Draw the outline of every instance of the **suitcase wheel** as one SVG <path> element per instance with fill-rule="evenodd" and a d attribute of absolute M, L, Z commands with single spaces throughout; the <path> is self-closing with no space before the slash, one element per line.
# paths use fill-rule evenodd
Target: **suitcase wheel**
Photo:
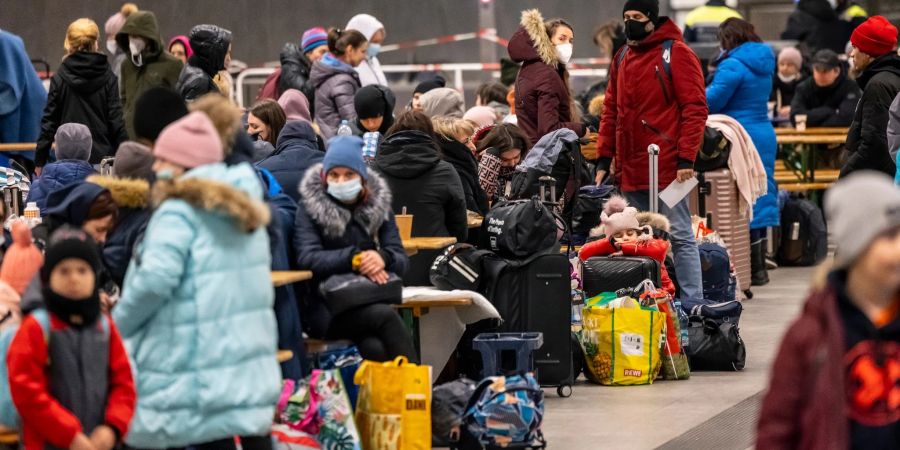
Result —
<path fill-rule="evenodd" d="M 557 387 L 557 393 L 559 397 L 566 398 L 570 397 L 572 394 L 572 386 L 567 384 L 566 385 L 562 385 Z"/>
<path fill-rule="evenodd" d="M 744 294 L 748 300 L 753 298 L 753 294 L 750 289 L 748 289 L 744 291 Z"/>

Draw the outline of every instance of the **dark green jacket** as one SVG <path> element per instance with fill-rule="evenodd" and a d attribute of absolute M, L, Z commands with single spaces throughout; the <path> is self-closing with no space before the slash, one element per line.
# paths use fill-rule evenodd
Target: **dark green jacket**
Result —
<path fill-rule="evenodd" d="M 129 16 L 116 38 L 119 47 L 125 51 L 126 57 L 122 63 L 121 72 L 120 89 L 126 127 L 130 138 L 135 139 L 133 119 L 135 104 L 141 94 L 152 87 L 163 86 L 174 89 L 178 80 L 183 65 L 181 61 L 166 53 L 159 34 L 157 21 L 154 14 L 148 11 L 138 11 Z M 144 37 L 149 42 L 142 53 L 143 63 L 141 67 L 136 67 L 132 61 L 129 46 L 129 34 Z"/>

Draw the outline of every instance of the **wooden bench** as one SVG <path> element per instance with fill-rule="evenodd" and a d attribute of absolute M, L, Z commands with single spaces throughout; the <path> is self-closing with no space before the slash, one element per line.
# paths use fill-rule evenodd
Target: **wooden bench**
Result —
<path fill-rule="evenodd" d="M 830 182 L 823 182 L 801 183 L 795 183 L 779 184 L 779 189 L 783 189 L 789 192 L 800 192 L 820 190 L 826 190 L 834 184 Z"/>
<path fill-rule="evenodd" d="M 272 282 L 274 287 L 280 287 L 299 282 L 311 279 L 313 275 L 311 271 L 272 271 L 271 274 Z"/>

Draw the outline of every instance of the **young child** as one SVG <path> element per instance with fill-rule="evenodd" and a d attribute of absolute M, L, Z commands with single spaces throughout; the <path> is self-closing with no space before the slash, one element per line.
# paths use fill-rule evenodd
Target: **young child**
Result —
<path fill-rule="evenodd" d="M 55 152 L 57 161 L 44 166 L 41 173 L 32 183 L 27 202 L 36 202 L 42 214 L 47 207 L 46 202 L 50 193 L 62 187 L 77 181 L 82 181 L 95 172 L 93 167 L 89 162 L 93 143 L 91 131 L 87 126 L 79 123 L 65 123 L 58 128 L 55 135 L 56 150 Z"/>
<path fill-rule="evenodd" d="M 830 273 L 815 284 L 799 318 L 788 329 L 772 369 L 768 394 L 763 402 L 757 433 L 757 448 L 764 449 L 889 449 L 896 449 L 900 438 L 900 388 L 897 381 L 900 374 L 900 192 L 886 176 L 873 172 L 861 172 L 843 179 L 826 193 L 825 206 L 830 231 L 838 245 Z"/>
<path fill-rule="evenodd" d="M 22 447 L 27 450 L 54 448 L 81 450 L 111 450 L 125 436 L 135 408 L 136 394 L 128 359 L 118 332 L 110 319 L 101 314 L 97 274 L 102 265 L 98 247 L 90 237 L 81 230 L 63 227 L 51 235 L 40 274 L 46 311 L 37 310 L 24 319 L 9 348 L 7 358 L 11 394 L 22 421 Z M 45 328 L 39 317 L 49 318 L 49 329 Z"/>
<path fill-rule="evenodd" d="M 641 221 L 655 224 L 664 231 L 668 232 L 668 221 L 663 215 L 646 213 L 639 213 L 637 209 L 629 206 L 627 200 L 620 196 L 613 196 L 604 205 L 604 209 L 601 215 L 601 225 L 590 232 L 592 236 L 604 236 L 600 239 L 589 243 L 583 246 L 578 257 L 583 261 L 595 256 L 640 256 L 649 257 L 657 261 L 660 265 L 662 288 L 674 297 L 676 291 L 675 286 L 669 276 L 665 266 L 665 259 L 670 245 L 668 241 L 654 237 L 654 228 L 649 225 L 640 226 Z"/>

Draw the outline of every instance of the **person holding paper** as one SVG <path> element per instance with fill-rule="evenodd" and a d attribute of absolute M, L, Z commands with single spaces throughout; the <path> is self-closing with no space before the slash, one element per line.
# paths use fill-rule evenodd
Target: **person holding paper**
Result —
<path fill-rule="evenodd" d="M 751 257 L 752 273 L 751 282 L 753 286 L 765 285 L 769 282 L 766 267 L 766 228 L 779 226 L 780 214 L 777 202 L 777 189 L 774 178 L 777 143 L 774 129 L 768 117 L 768 90 L 771 85 L 776 62 L 773 50 L 758 37 L 752 24 L 740 19 L 728 19 L 720 26 L 719 33 L 720 46 L 726 52 L 719 65 L 711 84 L 707 87 L 706 92 L 710 113 L 728 115 L 740 122 L 745 128 L 757 150 L 765 168 L 767 176 L 767 194 L 757 199 L 753 209 L 753 219 L 750 225 L 751 233 Z"/>
<path fill-rule="evenodd" d="M 702 140 L 708 112 L 704 90 L 705 83 L 698 58 L 684 42 L 678 26 L 667 17 L 659 17 L 658 0 L 627 0 L 623 9 L 626 44 L 613 59 L 600 127 L 599 137 L 597 183 L 602 182 L 610 169 L 612 158 L 616 158 L 616 182 L 630 203 L 640 209 L 649 210 L 649 164 L 648 145 L 653 144 L 660 146 L 658 182 L 661 191 L 676 180 L 683 182 L 694 178 L 693 164 Z M 671 239 L 682 300 L 703 300 L 700 260 L 692 228 L 690 209 L 686 198 L 671 207 L 660 203 L 660 212 L 671 221 Z"/>

